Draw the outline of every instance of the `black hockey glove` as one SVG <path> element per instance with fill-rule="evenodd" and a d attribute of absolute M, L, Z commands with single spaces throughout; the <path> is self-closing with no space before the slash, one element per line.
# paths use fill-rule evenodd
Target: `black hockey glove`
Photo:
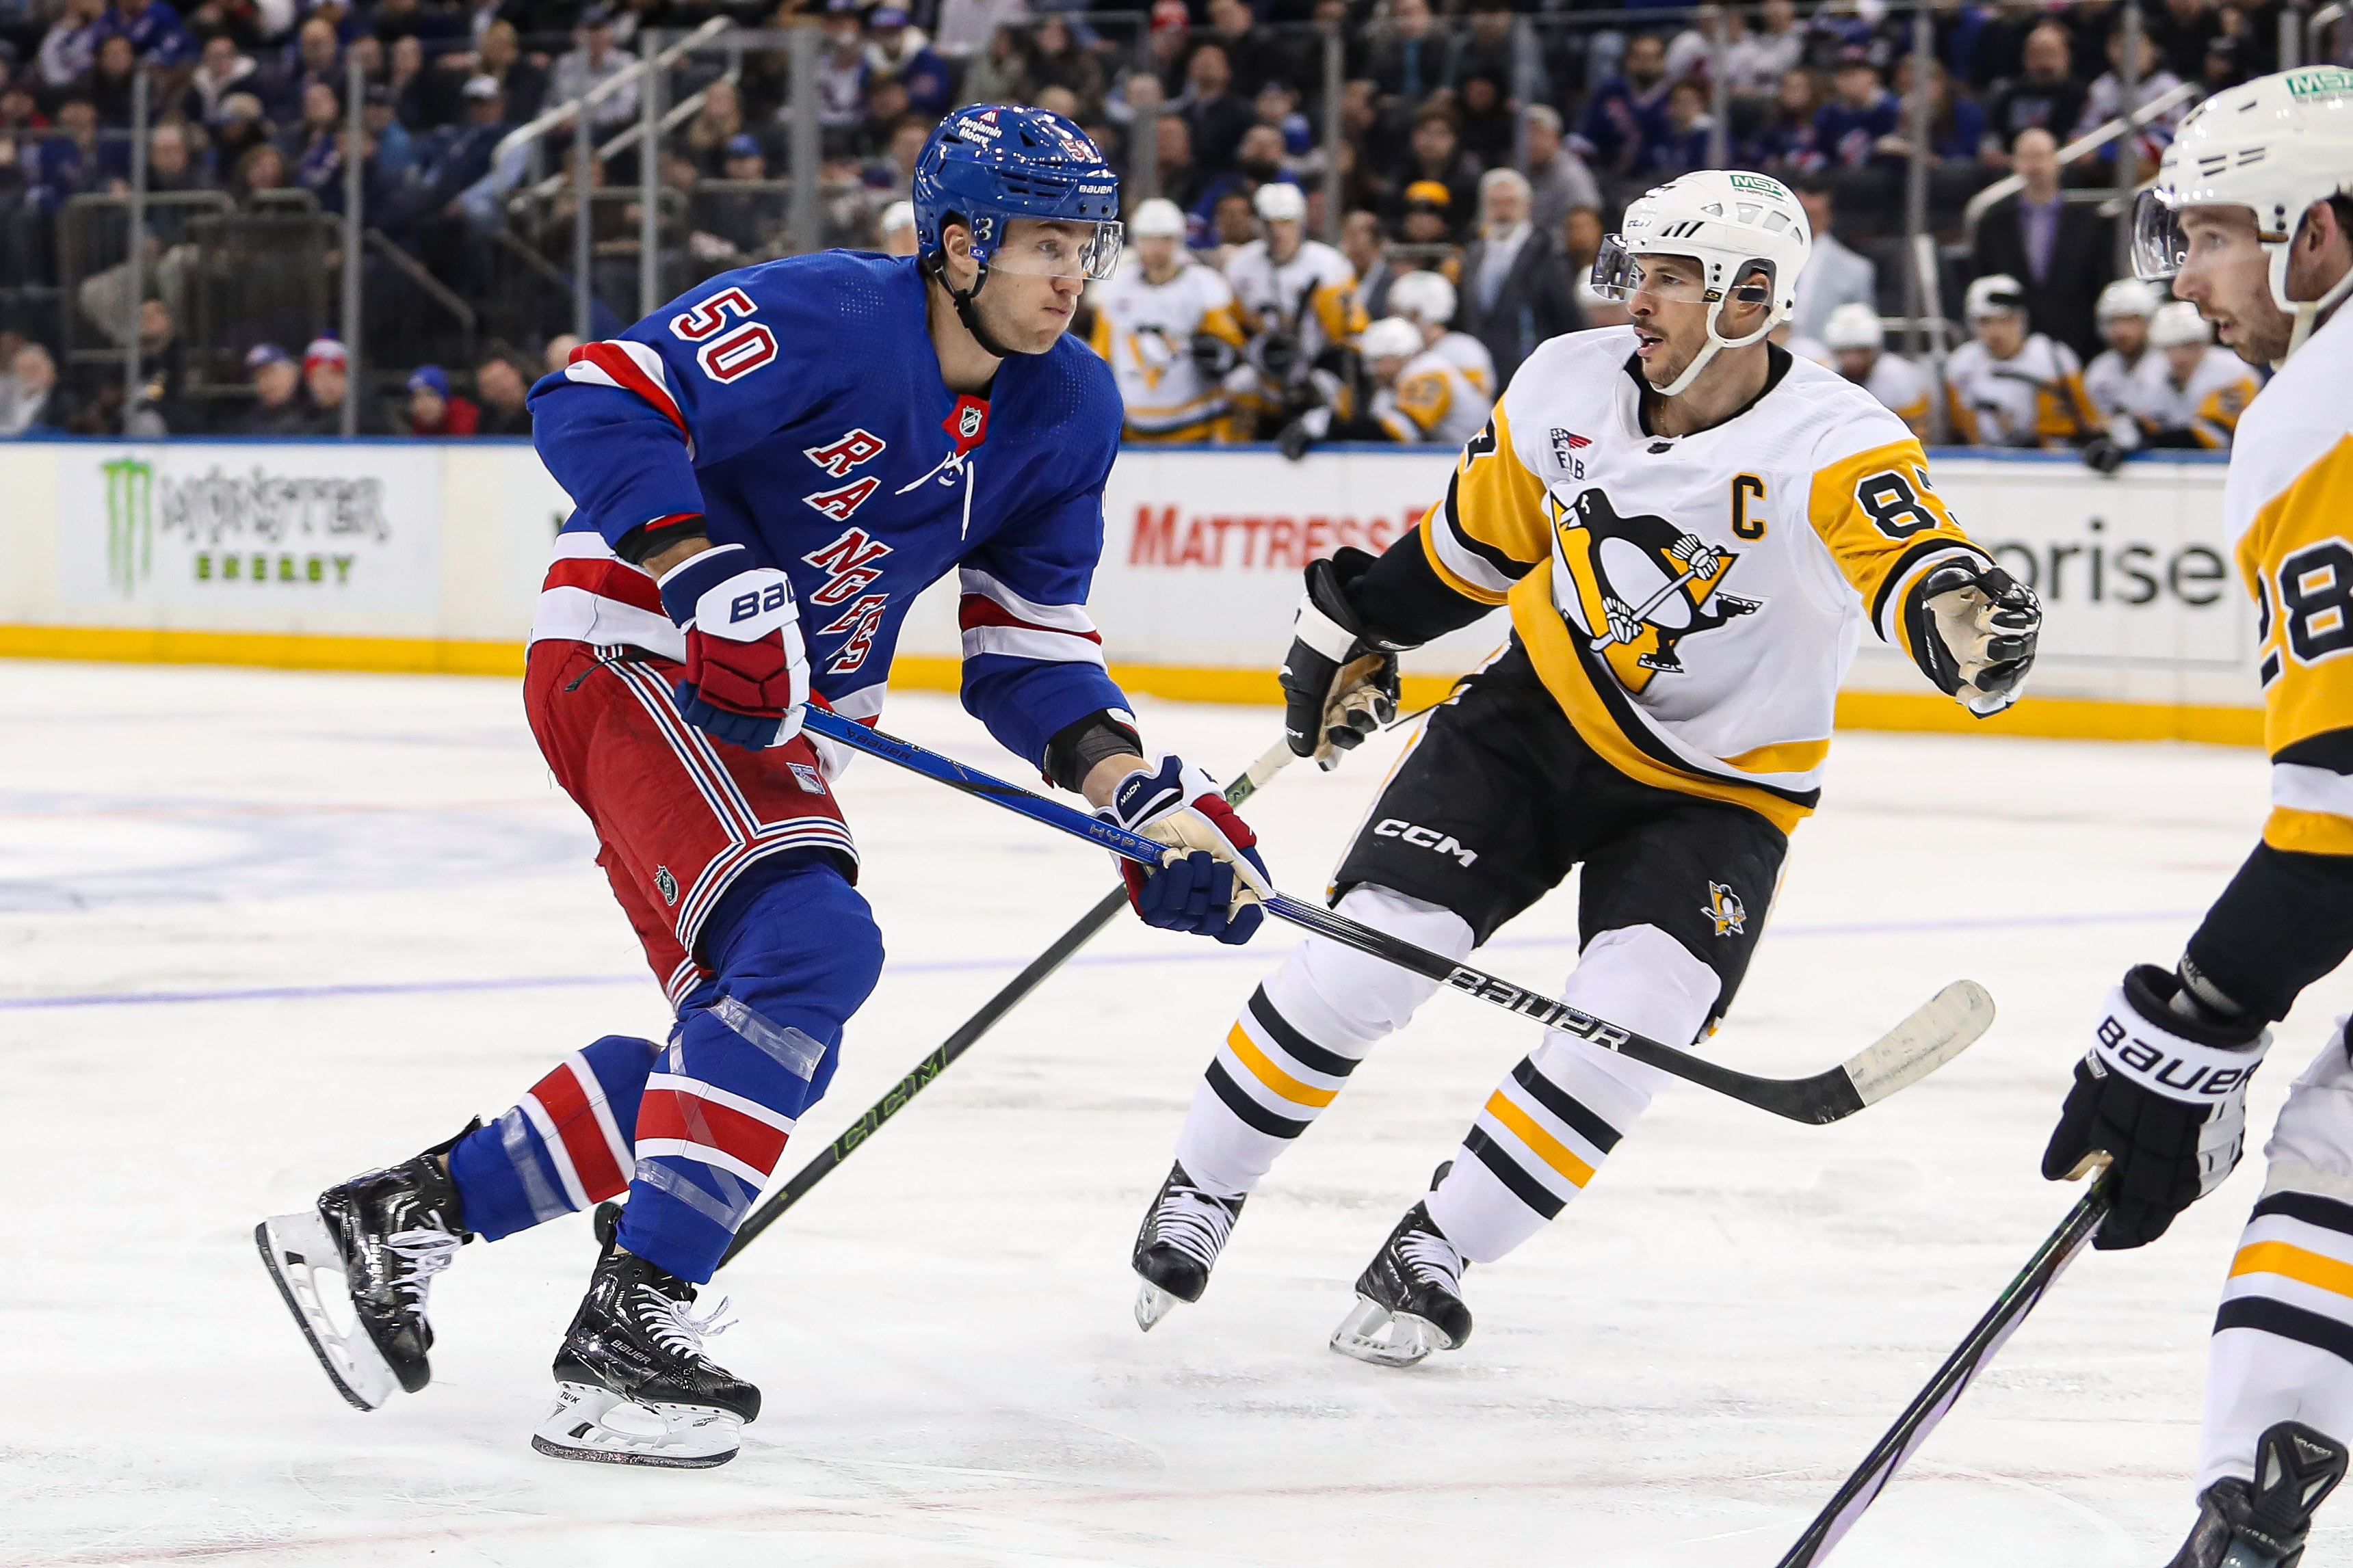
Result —
<path fill-rule="evenodd" d="M 2183 1208 L 2218 1185 L 2234 1169 L 2243 1148 L 2245 1089 L 2272 1041 L 2257 1019 L 2231 1018 L 2189 996 L 2179 975 L 2146 963 L 2134 968 L 2109 998 L 2090 1049 L 2078 1065 L 2060 1121 L 2042 1158 L 2042 1172 L 2047 1180 L 2074 1180 L 2093 1172 L 2108 1157 L 2113 1208 L 2094 1240 L 2099 1249 L 2131 1249 L 2158 1238 Z"/>
<path fill-rule="evenodd" d="M 1279 678 L 1286 698 L 1285 736 L 1294 755 L 1314 758 L 1325 772 L 1337 766 L 1341 752 L 1356 747 L 1376 729 L 1395 720 L 1399 687 L 1396 655 L 1406 646 L 1384 640 L 1366 626 L 1347 597 L 1347 587 L 1373 565 L 1376 557 L 1356 547 L 1342 547 L 1333 557 L 1312 562 L 1305 573 L 1306 588 L 1294 620 L 1294 637 Z"/>
<path fill-rule="evenodd" d="M 1259 359 L 1261 367 L 1270 379 L 1279 384 L 1288 384 L 1299 367 L 1302 344 L 1296 337 L 1285 333 L 1271 332 L 1260 342 Z"/>
<path fill-rule="evenodd" d="M 1231 342 L 1213 333 L 1204 331 L 1192 334 L 1189 345 L 1190 355 L 1200 374 L 1211 380 L 1220 380 L 1233 370 L 1239 362 L 1239 353 Z"/>
<path fill-rule="evenodd" d="M 2126 457 L 2142 444 L 2142 437 L 2138 425 L 2129 414 L 2119 413 L 2110 422 L 2106 429 L 2094 437 L 2083 447 L 2081 455 L 2085 464 L 2105 476 L 2111 476 L 2120 468 Z"/>
<path fill-rule="evenodd" d="M 1923 670 L 1939 688 L 1982 719 L 2017 700 L 2033 662 L 2042 617 L 2038 597 L 2002 570 L 1973 557 L 1955 557 L 1932 568 L 1912 593 L 1907 613 Z"/>

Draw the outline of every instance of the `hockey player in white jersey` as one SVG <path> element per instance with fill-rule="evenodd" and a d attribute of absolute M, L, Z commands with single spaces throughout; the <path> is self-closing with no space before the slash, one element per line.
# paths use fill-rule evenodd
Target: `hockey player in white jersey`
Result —
<path fill-rule="evenodd" d="M 1230 396 L 1224 380 L 1240 366 L 1244 340 L 1229 282 L 1214 268 L 1191 258 L 1185 248 L 1186 221 L 1176 205 L 1164 197 L 1142 203 L 1128 230 L 1134 261 L 1095 289 L 1092 347 L 1110 365 L 1124 403 L 1124 441 L 1134 443 L 1196 442 L 1229 437 Z"/>
<path fill-rule="evenodd" d="M 1282 677 L 1291 748 L 1330 764 L 1362 736 L 1356 721 L 1326 727 L 1332 704 L 1363 693 L 1394 705 L 1397 653 L 1510 605 L 1510 644 L 1442 706 L 1385 784 L 1333 879 L 1339 909 L 1360 921 L 1460 959 L 1580 866 L 1581 958 L 1560 995 L 1576 1007 L 1672 1044 L 1702 1037 L 1729 1005 L 1766 920 L 1791 832 L 1815 806 L 1831 742 L 1836 687 L 1865 627 L 1906 651 L 1933 684 L 1980 715 L 2013 701 L 2033 658 L 2040 609 L 1957 525 L 1929 483 L 1925 452 L 1905 424 L 1859 387 L 1768 342 L 1810 248 L 1804 210 L 1780 181 L 1754 174 L 1704 170 L 1638 198 L 1602 250 L 1595 276 L 1627 303 L 1630 325 L 1559 336 L 1537 347 L 1460 459 L 1444 501 L 1378 559 L 1351 550 L 1311 566 Z M 1423 1201 L 1412 1203 L 1365 1270 L 1334 1349 L 1390 1365 L 1463 1344 L 1471 1331 L 1462 1269 L 1503 1258 L 1574 1200 L 1639 1118 L 1664 1075 L 1551 1031 L 1500 1082 Z M 1345 1086 L 1367 1053 L 1434 993 L 1433 982 L 1313 938 L 1250 996 L 1207 1069 L 1134 1251 L 1140 1326 L 1199 1296 L 1247 1195 Z"/>
<path fill-rule="evenodd" d="M 1384 438 L 1406 444 L 1434 444 L 1458 449 L 1483 426 L 1493 407 L 1493 399 L 1471 380 L 1470 374 L 1435 347 L 1425 347 L 1426 331 L 1400 316 L 1376 321 L 1359 336 L 1359 351 L 1372 390 L 1366 438 Z M 1352 427 L 1337 433 L 1358 435 Z"/>
<path fill-rule="evenodd" d="M 1884 352 L 1883 324 L 1874 308 L 1867 303 L 1852 302 L 1836 308 L 1823 323 L 1823 342 L 1832 358 L 1831 366 L 1848 381 L 1863 388 L 1902 420 L 1921 440 L 1928 439 L 1932 386 L 1929 375 L 1909 359 Z"/>
<path fill-rule="evenodd" d="M 1451 329 L 1459 301 L 1454 285 L 1441 274 L 1425 269 L 1404 274 L 1392 284 L 1388 299 L 1388 312 L 1410 321 L 1420 329 L 1423 344 L 1461 372 L 1472 386 L 1491 402 L 1498 394 L 1493 355 L 1477 337 Z"/>
<path fill-rule="evenodd" d="M 1336 248 L 1305 237 L 1306 199 L 1297 185 L 1275 180 L 1261 186 L 1251 199 L 1262 233 L 1234 254 L 1226 268 L 1248 342 L 1245 370 L 1232 380 L 1241 407 L 1255 416 L 1260 437 L 1271 437 L 1314 411 L 1327 415 L 1345 371 L 1335 351 L 1350 347 L 1367 321 L 1352 266 Z"/>
<path fill-rule="evenodd" d="M 2282 72 L 2215 94 L 2188 118 L 2135 210 L 2135 269 L 2196 306 L 2239 357 L 2278 372 L 2238 424 L 2223 501 L 2240 570 L 2253 605 L 2274 805 L 2258 843 L 2170 967 L 2136 965 L 2106 998 L 2042 1164 L 2047 1178 L 2080 1178 L 2105 1163 L 2112 1206 L 2094 1241 L 2098 1248 L 2135 1248 L 2160 1237 L 2177 1214 L 2227 1177 L 2242 1155 L 2246 1088 L 2299 994 L 2353 952 L 2353 549 L 2344 538 L 2353 508 L 2353 314 L 2339 307 L 2353 287 L 2353 72 L 2325 67 Z M 2353 1067 L 2341 1018 L 2292 1089 L 2265 1150 L 2269 1166 L 2215 1318 L 2199 1473 L 2200 1516 L 2172 1568 L 2293 1568 L 2302 1557 L 2315 1507 L 2344 1475 L 2353 1427 Z"/>
<path fill-rule="evenodd" d="M 2155 288 L 2136 278 L 2124 278 L 2105 285 L 2094 306 L 2098 330 L 2107 347 L 2085 367 L 2084 389 L 2098 415 L 2112 422 L 2119 413 L 2132 413 L 2133 374 L 2147 356 L 2149 323 L 2162 301 Z"/>
<path fill-rule="evenodd" d="M 2228 448 L 2240 418 L 2260 390 L 2254 373 L 2238 356 L 2213 343 L 2211 329 L 2193 302 L 2179 300 L 2163 305 L 2150 321 L 2149 341 L 2153 352 L 2144 355 L 2136 372 L 2133 406 L 2146 446 L 2213 450 Z"/>
<path fill-rule="evenodd" d="M 1946 387 L 1951 419 L 1957 439 L 1971 445 L 2066 449 L 2103 436 L 2103 426 L 2084 390 L 2080 362 L 2072 348 L 2031 329 L 2021 284 L 2006 273 L 1978 278 L 1967 290 L 1964 310 L 1975 340 L 1957 348 L 1945 363 Z"/>

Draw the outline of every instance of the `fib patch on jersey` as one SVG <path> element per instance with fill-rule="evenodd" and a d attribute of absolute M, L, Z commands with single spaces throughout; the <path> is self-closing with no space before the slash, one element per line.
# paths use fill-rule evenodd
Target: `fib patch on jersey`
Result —
<path fill-rule="evenodd" d="M 1683 673 L 1680 644 L 1760 609 L 1763 601 L 1724 594 L 1720 587 L 1740 554 L 1656 515 L 1620 516 L 1599 487 L 1583 490 L 1566 505 L 1552 492 L 1546 498 L 1567 583 L 1556 584 L 1556 594 L 1592 652 L 1601 655 L 1624 689 L 1640 694 L 1658 675 Z"/>

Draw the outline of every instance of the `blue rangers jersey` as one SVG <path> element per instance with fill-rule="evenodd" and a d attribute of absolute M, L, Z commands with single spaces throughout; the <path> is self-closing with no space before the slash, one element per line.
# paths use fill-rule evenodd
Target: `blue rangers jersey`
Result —
<path fill-rule="evenodd" d="M 628 645 L 682 661 L 684 634 L 663 615 L 652 578 L 616 557 L 612 547 L 637 526 L 700 512 L 714 542 L 744 544 L 758 563 L 785 571 L 798 599 L 814 691 L 843 715 L 871 721 L 879 711 L 900 625 L 917 595 L 953 568 L 960 572 L 964 705 L 1010 751 L 1041 765 L 1050 740 L 1068 724 L 1127 703 L 1105 670 L 1099 637 L 1083 607 L 1103 539 L 1101 493 L 1117 449 L 1123 406 L 1107 367 L 1079 341 L 1004 361 L 985 401 L 947 389 L 925 323 L 925 284 L 913 259 L 836 251 L 774 261 L 716 277 L 613 340 L 585 344 L 531 393 L 536 448 L 576 507 L 561 533 L 531 637 Z"/>

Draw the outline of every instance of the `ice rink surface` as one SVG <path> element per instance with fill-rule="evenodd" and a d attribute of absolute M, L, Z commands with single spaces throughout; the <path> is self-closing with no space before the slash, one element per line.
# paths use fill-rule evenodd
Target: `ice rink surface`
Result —
<path fill-rule="evenodd" d="M 766 1393 L 734 1464 L 694 1475 L 561 1464 L 525 1447 L 594 1248 L 585 1217 L 464 1253 L 434 1289 L 434 1385 L 373 1415 L 347 1409 L 318 1372 L 253 1254 L 254 1221 L 507 1106 L 560 1055 L 605 1032 L 661 1033 L 666 1011 L 595 868 L 586 826 L 541 768 L 509 681 L 17 663 L 0 667 L 0 1033 L 10 1200 L 0 1206 L 0 1563 L 668 1564 L 1607 1564 L 1613 1568 L 1767 1568 L 2075 1197 L 2033 1171 L 2094 1006 L 2128 961 L 2169 959 L 2253 840 L 2267 803 L 2263 761 L 2245 749 L 1845 734 L 1746 986 L 1711 1054 L 1785 1075 L 1831 1064 L 1957 976 L 1981 980 L 2002 1009 L 1991 1035 L 1937 1078 L 1838 1127 L 1800 1128 L 1678 1084 L 1552 1229 L 1468 1283 L 1479 1327 L 1466 1349 L 1403 1373 L 1359 1365 L 1324 1348 L 1359 1268 L 1531 1037 L 1510 1017 L 1445 995 L 1380 1051 L 1253 1199 L 1207 1298 L 1142 1337 L 1130 1321 L 1129 1245 L 1204 1062 L 1288 931 L 1237 952 L 1120 921 L 720 1279 L 743 1321 L 712 1350 Z M 2154 1568 L 2187 1531 L 2207 1324 L 2261 1165 L 2254 1158 L 2155 1248 L 2083 1260 L 1836 1557 L 1841 1568 Z M 841 783 L 892 961 L 784 1167 L 795 1170 L 1109 885 L 1103 856 L 868 759 Z M 1280 882 L 1313 893 L 1369 797 L 1393 741 L 1329 778 L 1294 768 L 1250 806 Z M 1146 735 L 1219 771 L 1240 767 L 1275 734 L 1271 710 L 1150 704 Z M 1490 944 L 1488 968 L 1550 984 L 1573 963 L 1574 898 L 1564 891 Z M 893 698 L 885 726 L 1014 777 L 1022 773 L 944 695 Z M 2258 1131 L 2349 993 L 2341 977 L 2309 994 L 2253 1093 Z M 2353 1504 L 2338 1504 L 2306 1568 L 2353 1563 Z"/>

